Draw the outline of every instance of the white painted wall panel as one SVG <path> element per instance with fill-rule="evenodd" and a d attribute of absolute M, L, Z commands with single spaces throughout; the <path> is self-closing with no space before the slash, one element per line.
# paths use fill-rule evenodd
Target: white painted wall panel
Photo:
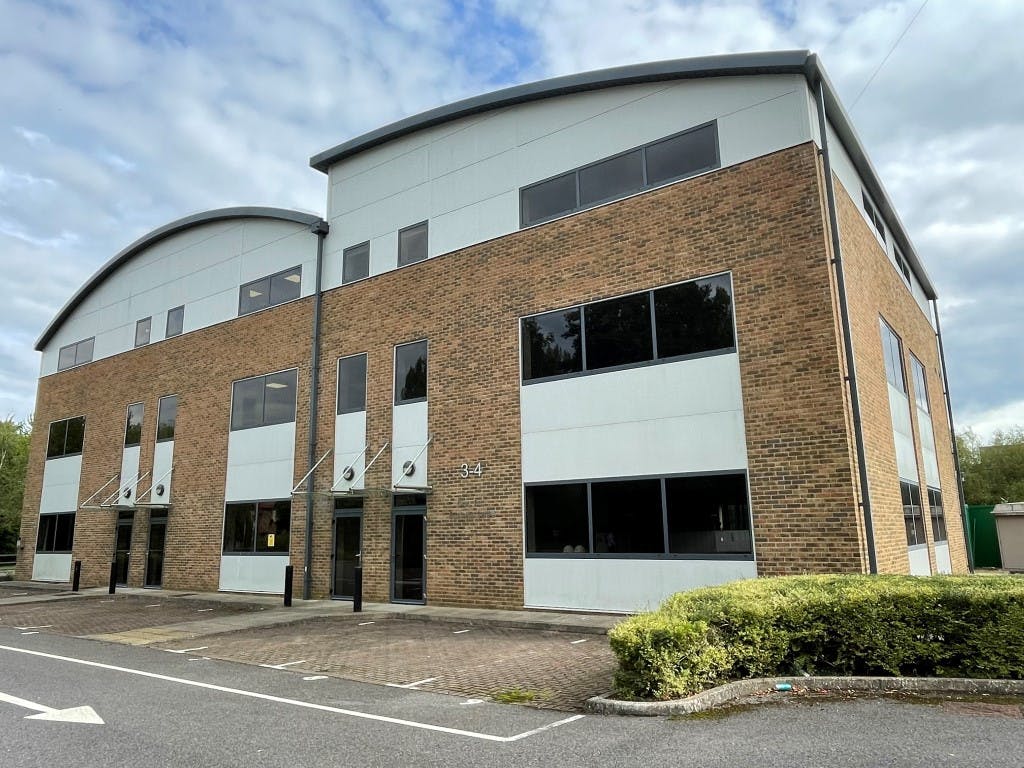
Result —
<path fill-rule="evenodd" d="M 155 483 L 164 484 L 164 494 L 159 496 L 154 488 L 149 495 L 148 500 L 153 503 L 171 503 L 172 493 L 174 443 L 172 439 L 154 444 L 153 471 L 146 488 Z"/>
<path fill-rule="evenodd" d="M 890 410 L 899 477 L 919 484 L 918 468 L 910 414 L 910 408 L 908 396 L 887 383 Z"/>
<path fill-rule="evenodd" d="M 289 560 L 288 555 L 222 555 L 221 562 L 219 590 L 224 591 L 259 592 L 283 594 L 284 588 L 284 572 Z"/>
<path fill-rule="evenodd" d="M 673 593 L 757 576 L 755 561 L 701 560 L 663 560 L 526 558 L 524 566 L 524 602 L 527 607 L 584 610 L 634 612 L 653 609 Z"/>
<path fill-rule="evenodd" d="M 368 460 L 366 453 L 366 411 L 336 415 L 333 471 L 332 482 L 338 490 L 346 490 L 350 488 L 365 488 L 365 478 L 360 476 L 364 469 Z M 344 468 L 351 466 L 354 472 L 353 483 L 342 479 Z M 370 458 L 377 452 L 378 448 L 372 451 Z"/>
<path fill-rule="evenodd" d="M 940 574 L 952 574 L 952 569 L 948 542 L 935 542 L 935 552 L 937 572 Z"/>
<path fill-rule="evenodd" d="M 303 265 L 303 295 L 311 295 L 315 281 L 315 259 L 317 239 L 304 224 L 256 219 L 205 224 L 167 238 L 136 256 L 93 290 L 54 336 L 43 352 L 40 371 L 42 376 L 55 372 L 60 347 L 92 336 L 96 337 L 94 360 L 134 349 L 134 323 L 145 316 L 154 318 L 150 343 L 163 340 L 167 310 L 185 304 L 185 332 L 223 322 L 237 316 L 239 287 L 242 272 L 248 270 L 255 279 L 299 264 Z"/>
<path fill-rule="evenodd" d="M 226 487 L 225 495 L 226 501 L 272 499 L 288 499 L 294 483 L 295 422 L 242 430 L 231 431 L 229 435 Z"/>
<path fill-rule="evenodd" d="M 76 511 L 78 507 L 82 457 L 80 455 L 45 460 L 39 512 L 43 513 Z"/>
<path fill-rule="evenodd" d="M 139 473 L 141 450 L 140 446 L 132 446 L 123 448 L 120 479 L 120 495 L 116 503 L 123 506 L 134 506 L 139 490 Z M 151 480 L 147 475 L 141 490 L 149 487 Z"/>
<path fill-rule="evenodd" d="M 941 483 L 934 438 L 933 427 L 930 414 L 920 408 L 917 408 L 917 417 L 927 486 L 941 490 Z"/>
<path fill-rule="evenodd" d="M 371 275 L 396 268 L 394 248 L 379 252 L 377 240 L 430 216 L 430 257 L 515 232 L 519 222 L 519 187 L 715 119 L 720 120 L 723 164 L 728 166 L 811 139 L 804 80 L 795 76 L 708 79 L 621 87 L 534 102 L 428 129 L 348 158 L 329 170 L 331 231 L 325 246 L 329 255 L 371 238 Z M 326 289 L 340 285 L 340 264 L 333 260 L 323 279 Z"/>
<path fill-rule="evenodd" d="M 737 354 L 728 354 L 521 386 L 521 400 L 524 482 L 535 482 L 738 469 L 746 469 L 745 436 Z"/>
<path fill-rule="evenodd" d="M 931 575 L 931 570 L 927 545 L 922 544 L 908 547 L 908 557 L 910 568 L 910 574 L 917 576 L 926 576 Z"/>
<path fill-rule="evenodd" d="M 35 581 L 45 581 L 66 582 L 71 579 L 72 553 L 34 553 L 33 567 L 31 579 Z"/>
<path fill-rule="evenodd" d="M 392 484 L 399 484 L 409 486 L 426 486 L 428 482 L 427 461 L 429 453 L 429 447 L 416 459 L 428 438 L 428 403 L 425 401 L 393 406 L 393 430 L 391 451 L 392 457 Z M 407 477 L 402 474 L 402 467 L 406 460 L 415 462 L 415 473 Z"/>

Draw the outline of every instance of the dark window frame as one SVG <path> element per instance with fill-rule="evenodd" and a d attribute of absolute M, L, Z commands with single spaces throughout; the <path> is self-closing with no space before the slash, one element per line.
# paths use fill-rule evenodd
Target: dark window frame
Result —
<path fill-rule="evenodd" d="M 168 309 L 165 325 L 165 338 L 172 338 L 181 335 L 184 329 L 184 316 L 185 304 Z M 172 317 L 177 318 L 172 329 Z"/>
<path fill-rule="evenodd" d="M 400 268 L 425 261 L 429 259 L 429 220 L 424 220 L 417 223 L 398 229 L 397 256 L 396 267 Z M 411 232 L 422 227 L 424 234 L 424 249 L 421 257 L 410 260 L 407 259 L 403 261 L 403 235 Z"/>
<path fill-rule="evenodd" d="M 141 440 L 145 414 L 145 407 L 143 402 L 137 402 L 128 405 L 126 409 L 126 420 L 124 438 L 124 448 L 141 446 Z M 137 413 L 137 423 L 133 425 L 133 417 Z M 132 435 L 132 429 L 136 431 Z"/>
<path fill-rule="evenodd" d="M 291 541 L 291 507 L 292 503 L 290 499 L 281 499 L 234 500 L 225 502 L 222 515 L 222 548 L 221 552 L 223 556 L 289 556 Z M 289 520 L 286 541 L 281 549 L 276 540 L 274 550 L 259 549 L 259 527 L 260 513 L 268 507 L 272 509 L 281 504 L 287 504 Z M 248 529 L 252 539 L 247 548 L 237 548 L 228 549 L 228 544 L 226 538 L 228 532 L 227 519 L 229 507 L 251 507 L 251 524 Z M 280 534 L 275 532 L 275 537 Z"/>
<path fill-rule="evenodd" d="M 93 361 L 95 342 L 95 335 L 59 348 L 57 372 L 71 369 L 88 363 Z M 68 364 L 61 364 L 60 360 L 64 355 L 65 351 L 74 349 L 73 360 Z M 84 345 L 88 345 L 88 357 L 85 359 L 85 353 L 81 351 Z"/>
<path fill-rule="evenodd" d="M 581 559 L 676 560 L 711 560 L 754 561 L 753 514 L 750 501 L 749 474 L 745 469 L 728 471 L 704 472 L 613 478 L 598 478 L 532 483 L 525 483 L 523 487 L 523 520 L 525 557 L 541 559 L 560 559 L 564 558 Z M 667 481 L 680 479 L 719 478 L 729 478 L 740 477 L 744 483 L 747 530 L 750 541 L 750 552 L 719 552 L 679 553 L 671 552 L 667 490 Z M 621 482 L 641 482 L 658 480 L 660 487 L 662 532 L 664 537 L 662 552 L 596 552 L 593 492 L 593 486 Z M 528 528 L 528 496 L 529 488 L 586 485 L 587 512 L 589 536 L 586 552 L 530 551 L 530 532 Z"/>
<path fill-rule="evenodd" d="M 651 190 L 655 189 L 717 169 L 721 167 L 721 156 L 720 135 L 716 119 L 686 129 L 599 159 L 577 167 L 563 171 L 519 188 L 520 214 L 520 229 L 540 225 L 570 215 Z M 714 141 L 714 158 L 712 163 L 689 172 L 652 183 L 649 180 L 647 153 L 648 148 L 707 128 L 712 128 Z M 619 193 L 584 204 L 582 200 L 580 174 L 608 162 L 612 161 L 635 152 L 640 152 L 643 183 L 639 189 Z M 533 189 L 568 176 L 575 175 L 575 207 L 548 216 L 527 221 L 526 195 Z"/>
<path fill-rule="evenodd" d="M 340 357 L 338 360 L 337 366 L 336 397 L 336 414 L 341 415 L 349 413 L 357 413 L 366 411 L 366 400 L 368 376 L 368 353 L 364 352 Z M 342 369 L 343 362 L 347 360 L 352 360 L 363 357 L 363 374 L 362 403 L 361 407 L 354 407 L 350 406 L 342 407 L 342 386 L 343 382 Z"/>
<path fill-rule="evenodd" d="M 298 368 L 289 368 L 265 374 L 238 379 L 232 382 L 231 399 L 229 417 L 229 431 L 237 431 L 281 424 L 294 423 L 296 419 L 299 380 L 298 379 Z M 267 421 L 266 391 L 270 382 L 267 380 L 271 377 L 294 372 L 294 400 L 292 404 L 291 419 Z M 236 414 L 235 414 L 237 387 L 241 383 L 254 382 L 262 379 L 261 417 L 258 424 L 250 424 L 246 426 L 236 426 Z"/>
<path fill-rule="evenodd" d="M 878 207 L 866 190 L 862 189 L 862 200 L 864 209 L 867 216 L 881 240 L 883 244 L 887 242 L 886 237 L 886 229 L 884 221 Z"/>
<path fill-rule="evenodd" d="M 922 362 L 913 353 L 909 353 L 911 364 L 911 378 L 913 383 L 915 402 L 918 408 L 930 416 L 931 415 L 930 404 L 927 387 L 927 372 Z"/>
<path fill-rule="evenodd" d="M 41 513 L 37 522 L 36 543 L 35 553 L 40 554 L 69 554 L 73 552 L 76 520 L 76 512 Z M 70 518 L 70 538 L 67 548 L 57 546 L 66 542 L 62 541 L 58 542 L 58 536 L 63 518 L 64 525 L 67 525 L 67 518 Z M 48 541 L 40 543 L 44 533 Z M 44 520 L 48 521 L 44 528 Z"/>
<path fill-rule="evenodd" d="M 395 345 L 393 353 L 393 405 L 397 406 L 427 401 L 429 393 L 429 339 L 424 338 Z M 398 379 L 398 350 L 403 347 L 408 347 L 423 344 L 425 348 L 424 394 L 419 396 L 409 398 L 401 397 L 401 388 Z"/>
<path fill-rule="evenodd" d="M 152 335 L 152 315 L 138 320 L 137 319 L 135 330 L 134 347 L 137 348 L 148 345 L 151 341 Z"/>
<path fill-rule="evenodd" d="M 342 254 L 342 285 L 347 285 L 370 277 L 370 240 L 345 248 Z M 349 256 L 365 249 L 366 255 L 366 264 L 365 273 L 355 277 L 346 277 Z"/>
<path fill-rule="evenodd" d="M 178 396 L 175 394 L 171 394 L 160 397 L 158 401 L 157 420 L 157 432 L 156 443 L 173 441 L 175 437 L 178 403 Z M 163 413 L 164 415 L 164 402 L 174 399 L 174 417 L 171 422 L 170 435 L 165 436 Z"/>
<path fill-rule="evenodd" d="M 902 339 L 893 329 L 884 318 L 880 318 L 880 329 L 882 336 L 883 366 L 885 370 L 887 382 L 896 388 L 904 395 L 908 395 L 907 379 L 905 367 L 905 353 Z M 892 344 L 895 340 L 898 360 L 892 360 Z M 894 381 L 890 376 L 891 371 L 894 375 L 898 370 L 900 381 Z"/>
<path fill-rule="evenodd" d="M 594 375 L 649 366 L 734 353 L 738 350 L 735 305 L 735 289 L 731 270 L 716 273 L 617 296 L 596 299 L 587 303 L 525 315 L 519 318 L 520 366 L 520 384 L 525 386 L 576 377 Z M 662 356 L 658 348 L 658 327 L 655 309 L 659 291 L 693 283 L 716 280 L 723 277 L 728 277 L 730 325 L 733 345 L 694 352 Z M 652 356 L 646 359 L 598 368 L 593 367 L 588 355 L 587 326 L 587 308 L 595 305 L 642 295 L 648 295 L 648 305 L 651 315 L 651 344 Z M 525 322 L 531 319 L 557 313 L 567 313 L 580 310 L 581 369 L 571 372 L 527 378 L 528 371 L 524 355 Z"/>
<path fill-rule="evenodd" d="M 86 415 L 80 415 L 50 422 L 48 426 L 46 460 L 62 458 L 71 456 L 82 455 L 84 451 L 85 427 Z M 78 450 L 70 451 L 67 450 L 67 440 L 70 429 L 70 423 L 81 419 L 82 427 L 82 445 Z M 61 452 L 51 454 L 50 445 L 52 438 L 54 425 L 64 424 L 64 435 L 61 441 Z"/>
<path fill-rule="evenodd" d="M 239 317 L 248 315 L 297 300 L 302 298 L 302 263 L 293 267 L 282 270 L 242 284 L 239 288 L 238 313 Z M 284 278 L 297 272 L 299 279 L 297 283 L 298 288 L 297 295 L 277 301 L 273 301 L 273 290 L 274 280 L 278 278 Z M 267 300 L 265 305 L 244 310 L 244 291 L 261 282 L 266 282 L 266 292 Z"/>
<path fill-rule="evenodd" d="M 927 537 L 924 526 L 923 508 L 919 483 L 901 478 L 899 479 L 907 543 L 908 548 L 927 544 Z"/>
<path fill-rule="evenodd" d="M 948 543 L 948 531 L 946 525 L 941 490 L 930 486 L 927 489 L 927 494 L 929 509 L 929 515 L 931 519 L 933 541 L 936 543 Z"/>

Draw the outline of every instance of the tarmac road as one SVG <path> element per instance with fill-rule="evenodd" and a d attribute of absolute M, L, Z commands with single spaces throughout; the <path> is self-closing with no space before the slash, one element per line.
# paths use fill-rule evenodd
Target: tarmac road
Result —
<path fill-rule="evenodd" d="M 884 699 L 824 700 L 782 699 L 788 703 L 752 706 L 733 713 L 682 719 L 582 716 L 464 698 L 203 658 L 200 654 L 169 652 L 42 633 L 31 635 L 0 626 L 0 764 L 7 766 L 433 766 L 636 766 L 922 766 L 1020 766 L 1024 757 L 1024 720 L 1017 704 L 985 708 Z M 90 706 L 103 724 L 25 717 Z M 78 710 L 66 715 L 74 720 L 91 717 Z"/>

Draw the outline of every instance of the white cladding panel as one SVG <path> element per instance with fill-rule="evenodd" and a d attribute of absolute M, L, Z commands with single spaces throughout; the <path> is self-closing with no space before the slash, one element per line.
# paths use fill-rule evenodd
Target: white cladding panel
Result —
<path fill-rule="evenodd" d="M 923 457 L 926 482 L 929 487 L 941 489 L 941 483 L 934 439 L 933 426 L 930 414 L 918 407 L 917 412 L 919 432 Z"/>
<path fill-rule="evenodd" d="M 366 465 L 366 411 L 359 411 L 337 415 L 335 427 L 334 458 L 332 483 L 337 490 L 345 490 L 349 488 L 365 488 L 365 478 L 360 477 Z M 342 475 L 345 468 L 351 466 L 354 473 L 353 482 L 343 480 Z"/>
<path fill-rule="evenodd" d="M 226 490 L 225 495 L 226 501 L 273 499 L 288 499 L 294 483 L 295 422 L 233 431 L 229 432 Z"/>
<path fill-rule="evenodd" d="M 46 460 L 44 466 L 43 482 L 39 512 L 43 513 L 76 511 L 78 507 L 82 459 L 81 455 Z"/>
<path fill-rule="evenodd" d="M 290 558 L 286 555 L 223 555 L 221 561 L 219 589 L 225 591 L 260 592 L 283 594 L 285 569 Z"/>
<path fill-rule="evenodd" d="M 120 481 L 120 496 L 116 504 L 134 506 L 138 491 L 139 484 L 139 473 L 141 450 L 140 446 L 132 446 L 123 448 Z"/>
<path fill-rule="evenodd" d="M 948 542 L 935 542 L 935 553 L 937 573 L 942 574 L 952 574 L 952 569 Z"/>
<path fill-rule="evenodd" d="M 521 386 L 523 457 L 523 479 L 525 483 L 581 479 L 742 469 L 747 467 L 738 356 L 726 354 Z"/>
<path fill-rule="evenodd" d="M 421 452 L 428 439 L 428 405 L 426 401 L 393 406 L 393 431 L 391 451 L 392 457 L 392 485 L 423 486 L 428 485 L 427 462 L 429 448 Z M 403 463 L 408 460 L 415 463 L 415 473 L 409 476 L 404 476 L 402 471 Z"/>
<path fill-rule="evenodd" d="M 908 557 L 911 575 L 920 576 L 926 576 L 931 575 L 928 548 L 926 544 L 908 547 Z"/>
<path fill-rule="evenodd" d="M 155 443 L 153 463 L 153 474 L 148 480 L 146 488 L 155 483 L 164 485 L 164 494 L 158 495 L 155 486 L 149 495 L 148 500 L 154 503 L 171 503 L 171 484 L 173 477 L 173 465 L 174 443 L 173 439 Z"/>
<path fill-rule="evenodd" d="M 50 581 L 65 582 L 70 580 L 72 561 L 72 553 L 36 553 L 34 556 L 31 580 L 36 581 Z"/>
<path fill-rule="evenodd" d="M 889 402 L 899 478 L 919 484 L 918 468 L 910 414 L 910 406 L 908 396 L 901 392 L 892 385 L 887 383 Z"/>
<path fill-rule="evenodd" d="M 585 559 L 527 558 L 524 564 L 524 602 L 526 607 L 541 608 L 628 612 L 635 612 L 654 609 L 662 601 L 676 592 L 756 577 L 757 571 L 755 561 L 706 560 L 618 559 L 589 558 Z"/>
<path fill-rule="evenodd" d="M 417 132 L 343 160 L 329 169 L 329 212 L 331 231 L 326 240 L 324 288 L 338 287 L 341 275 L 340 251 L 368 240 L 371 244 L 370 274 L 377 274 L 397 268 L 397 230 L 429 218 L 428 256 L 434 256 L 515 232 L 519 227 L 519 188 L 557 174 L 717 119 L 723 167 L 808 141 L 812 137 L 802 76 L 777 76 L 718 78 L 627 86 L 540 100 L 479 115 Z"/>
<path fill-rule="evenodd" d="M 134 349 L 135 321 L 152 316 L 150 344 L 165 338 L 167 310 L 184 305 L 184 332 L 232 319 L 238 315 L 238 293 L 240 284 L 301 264 L 303 269 L 302 296 L 310 295 L 315 288 L 316 238 L 304 224 L 262 219 L 242 219 L 202 224 L 158 242 L 123 265 L 92 291 L 60 328 L 42 352 L 41 376 L 56 372 L 59 347 L 95 336 L 94 360 Z"/>

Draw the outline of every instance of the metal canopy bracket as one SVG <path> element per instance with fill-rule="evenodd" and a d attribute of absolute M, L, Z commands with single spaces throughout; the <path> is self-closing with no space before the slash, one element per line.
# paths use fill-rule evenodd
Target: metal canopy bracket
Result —
<path fill-rule="evenodd" d="M 322 462 L 333 452 L 333 448 L 331 448 L 322 456 L 291 490 L 291 495 L 297 495 L 301 493 L 299 489 L 313 473 Z"/>
<path fill-rule="evenodd" d="M 338 485 L 346 480 L 343 472 L 343 477 L 332 485 L 330 492 L 333 495 L 371 495 L 376 489 L 357 489 L 352 487 L 362 479 L 373 465 L 390 445 L 390 441 L 386 441 L 373 458 L 363 469 L 360 473 L 352 478 L 347 489 L 338 489 Z M 364 446 L 363 453 L 367 450 L 369 446 Z M 364 493 L 356 493 L 359 491 L 364 491 Z M 370 491 L 370 493 L 365 493 L 365 491 Z"/>
<path fill-rule="evenodd" d="M 113 475 L 98 489 L 92 494 L 80 505 L 79 509 L 103 509 L 102 503 L 100 504 L 90 504 L 90 502 L 106 489 L 114 481 L 119 478 L 120 472 L 118 471 Z"/>
<path fill-rule="evenodd" d="M 430 435 L 413 459 L 403 462 L 402 469 L 402 477 L 408 477 L 415 473 L 415 467 L 416 463 L 426 450 L 433 440 L 433 435 Z M 428 493 L 432 492 L 432 487 L 428 485 L 419 486 L 405 485 L 400 482 L 393 483 L 392 488 L 395 492 L 414 493 Z"/>
<path fill-rule="evenodd" d="M 136 504 L 122 504 L 114 501 L 115 498 L 119 500 L 122 495 L 127 494 L 126 498 L 130 497 L 131 488 L 130 486 L 139 484 L 152 473 L 148 471 L 140 476 L 138 473 L 131 479 L 100 503 L 99 507 L 103 509 L 126 510 L 131 510 L 135 508 Z"/>
<path fill-rule="evenodd" d="M 161 484 L 173 472 L 173 463 L 172 466 L 159 478 L 152 483 L 150 487 L 140 494 L 139 494 L 135 503 L 135 507 L 154 508 L 162 508 L 170 506 L 169 499 L 165 501 L 155 502 L 151 498 L 149 502 L 142 501 L 146 495 L 152 493 L 155 489 L 158 495 L 163 495 L 165 491 L 165 486 Z"/>

